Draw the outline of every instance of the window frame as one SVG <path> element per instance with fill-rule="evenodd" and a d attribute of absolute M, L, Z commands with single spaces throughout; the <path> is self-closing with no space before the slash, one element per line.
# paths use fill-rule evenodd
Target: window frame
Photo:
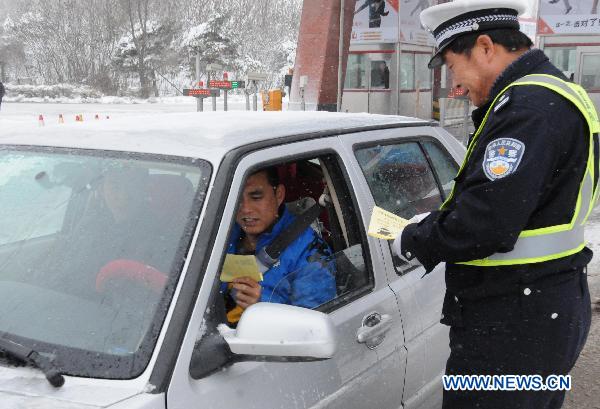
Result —
<path fill-rule="evenodd" d="M 370 59 L 366 53 L 362 53 L 350 52 L 348 55 L 348 60 L 346 64 L 346 72 L 343 86 L 343 90 L 354 90 L 367 91 L 371 88 L 370 83 L 371 79 L 369 69 L 370 71 Z M 355 86 L 351 87 L 348 85 L 355 85 L 347 83 L 351 78 L 349 74 L 351 72 L 350 67 L 351 58 L 354 58 L 355 55 L 357 59 L 357 66 L 359 67 L 358 76 L 362 82 L 363 77 L 365 83 L 360 86 Z"/>
<path fill-rule="evenodd" d="M 600 52 L 582 52 L 580 56 L 579 78 L 579 82 L 584 89 L 589 92 L 593 92 L 595 93 L 600 92 L 600 78 L 596 77 L 598 82 L 594 86 L 588 87 L 584 86 L 583 81 L 586 57 L 593 57 L 600 58 Z"/>
<path fill-rule="evenodd" d="M 441 182 L 440 176 L 436 167 L 434 164 L 433 160 L 424 145 L 424 142 L 429 142 L 436 146 L 442 153 L 454 163 L 456 164 L 457 170 L 457 174 L 460 169 L 461 164 L 455 161 L 453 157 L 443 144 L 438 140 L 434 138 L 428 137 L 424 137 L 428 140 L 421 140 L 420 146 L 434 174 L 434 177 L 440 191 L 443 202 L 447 200 L 448 196 L 446 196 L 445 191 Z"/>
<path fill-rule="evenodd" d="M 364 286 L 341 295 L 321 305 L 314 308 L 314 310 L 329 314 L 336 310 L 353 302 L 371 292 L 375 289 L 375 276 L 365 227 L 361 220 L 358 203 L 354 189 L 350 189 L 351 181 L 341 155 L 333 149 L 311 151 L 307 153 L 295 154 L 280 158 L 255 163 L 245 170 L 242 180 L 246 180 L 250 175 L 258 170 L 273 166 L 277 166 L 314 159 L 319 159 L 329 172 L 339 199 L 344 196 L 350 196 L 341 206 L 345 226 L 353 226 L 347 230 L 352 233 L 352 237 L 349 233 L 349 242 L 362 245 L 367 282 Z M 240 205 L 243 189 L 243 184 L 236 196 L 235 214 Z M 227 252 L 227 240 L 226 240 L 219 265 L 221 269 Z M 235 220 L 231 219 L 227 232 L 228 238 L 233 230 Z M 352 210 L 348 210 L 349 206 L 344 205 L 351 201 Z M 340 195 L 340 184 L 344 191 Z M 354 219 L 350 223 L 348 219 Z"/>
<path fill-rule="evenodd" d="M 433 175 L 436 187 L 443 204 L 446 198 L 437 170 L 434 166 L 431 158 L 423 145 L 423 141 L 431 142 L 437 145 L 448 157 L 454 161 L 454 158 L 439 140 L 429 135 L 415 135 L 415 136 L 395 138 L 365 142 L 361 142 L 353 145 L 352 149 L 352 153 L 359 164 L 356 152 L 359 150 L 376 146 L 381 146 L 398 145 L 408 143 L 416 143 L 424 156 Z M 387 243 L 392 258 L 394 269 L 398 275 L 405 275 L 414 270 L 420 267 L 420 264 L 408 263 L 405 262 L 394 254 L 391 247 L 391 242 Z M 376 206 L 377 204 L 370 186 L 366 180 L 366 185 Z M 364 173 L 360 167 L 360 171 Z"/>
<path fill-rule="evenodd" d="M 423 51 L 417 51 L 403 50 L 401 53 L 401 65 L 402 67 L 403 56 L 410 55 L 412 56 L 412 84 L 407 84 L 407 88 L 402 87 L 402 84 L 400 84 L 400 92 L 405 93 L 413 92 L 417 92 L 416 84 L 417 76 L 418 76 L 417 72 L 417 55 L 422 55 L 431 56 L 431 53 Z M 431 92 L 433 83 L 432 71 L 428 69 L 427 71 L 429 74 L 429 83 L 427 88 L 419 87 L 418 90 L 420 92 Z M 404 77 L 405 76 L 401 75 L 401 82 Z M 401 66 L 399 71 L 401 74 Z"/>
<path fill-rule="evenodd" d="M 545 46 L 545 51 L 549 58 L 551 63 L 556 66 L 559 70 L 563 71 L 570 71 L 576 74 L 577 66 L 577 47 L 572 45 L 564 44 L 549 44 Z M 564 61 L 567 65 L 566 70 L 563 70 L 564 66 L 560 66 L 554 57 L 558 55 L 559 50 L 563 51 L 567 51 L 567 57 Z M 572 57 L 571 53 L 574 53 L 574 59 L 572 62 Z M 574 65 L 571 67 L 570 65 L 571 61 Z M 573 70 L 569 70 L 569 68 L 573 68 Z"/>
<path fill-rule="evenodd" d="M 421 142 L 425 140 L 432 142 L 438 145 L 442 150 L 446 154 L 453 160 L 452 154 L 451 156 L 446 148 L 435 138 L 428 135 L 419 135 L 414 136 L 401 138 L 388 139 L 376 141 L 363 142 L 353 145 L 353 154 L 356 159 L 356 151 L 359 150 L 376 146 L 383 146 L 396 145 L 406 143 L 417 143 L 429 166 L 429 167 L 433 174 L 436 186 L 439 192 L 441 192 L 440 196 L 444 201 L 445 197 L 438 173 L 434 167 L 431 159 Z M 366 183 L 372 197 L 373 195 L 370 186 Z M 362 169 L 360 169 L 361 173 Z"/>
<path fill-rule="evenodd" d="M 324 158 L 323 163 L 329 172 L 332 179 L 333 186 L 336 191 L 338 198 L 342 197 L 339 187 L 343 184 L 342 188 L 343 192 L 348 198 L 345 203 L 341 203 L 342 214 L 345 226 L 349 225 L 347 218 L 353 219 L 352 227 L 358 227 L 358 232 L 353 228 L 346 228 L 356 237 L 354 237 L 362 247 L 363 259 L 367 276 L 367 283 L 362 287 L 353 290 L 346 294 L 339 296 L 317 308 L 316 310 L 327 313 L 330 313 L 364 296 L 365 294 L 370 293 L 375 289 L 375 274 L 371 257 L 371 250 L 367 238 L 367 231 L 361 220 L 361 216 L 355 190 L 352 185 L 351 181 L 342 157 L 336 152 L 333 158 Z M 352 208 L 345 206 L 349 198 Z M 354 243 L 349 234 L 349 244 Z"/>

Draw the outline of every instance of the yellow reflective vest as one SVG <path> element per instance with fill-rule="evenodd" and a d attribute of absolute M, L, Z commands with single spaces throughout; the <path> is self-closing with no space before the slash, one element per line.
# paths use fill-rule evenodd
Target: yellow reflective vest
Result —
<path fill-rule="evenodd" d="M 575 105 L 585 118 L 589 129 L 589 150 L 586 170 L 580 183 L 577 200 L 571 221 L 566 224 L 557 225 L 531 230 L 525 230 L 520 233 L 512 251 L 504 253 L 496 253 L 484 259 L 462 262 L 458 264 L 486 267 L 491 266 L 521 265 L 558 259 L 572 255 L 580 251 L 585 247 L 584 226 L 598 198 L 598 185 L 594 186 L 595 174 L 595 164 L 599 159 L 594 152 L 594 142 L 600 131 L 600 125 L 595 107 L 584 89 L 579 85 L 567 82 L 551 75 L 541 74 L 534 74 L 525 76 L 509 85 L 499 93 L 490 106 L 483 120 L 469 144 L 465 158 L 458 175 L 463 172 L 476 145 L 488 118 L 496 103 L 507 90 L 513 87 L 525 85 L 531 85 L 542 86 L 559 94 Z M 454 187 L 448 198 L 441 206 L 441 210 L 445 209 L 454 196 Z"/>

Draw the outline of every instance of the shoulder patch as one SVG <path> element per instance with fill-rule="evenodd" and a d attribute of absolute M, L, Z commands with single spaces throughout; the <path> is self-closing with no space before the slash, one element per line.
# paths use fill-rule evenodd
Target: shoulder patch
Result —
<path fill-rule="evenodd" d="M 483 162 L 483 169 L 486 177 L 492 181 L 503 178 L 513 173 L 517 170 L 525 151 L 525 144 L 513 138 L 502 138 L 492 141 L 487 145 Z"/>
<path fill-rule="evenodd" d="M 495 114 L 497 112 L 504 107 L 509 103 L 511 98 L 511 94 L 510 90 L 509 90 L 500 97 L 496 103 L 493 110 Z"/>

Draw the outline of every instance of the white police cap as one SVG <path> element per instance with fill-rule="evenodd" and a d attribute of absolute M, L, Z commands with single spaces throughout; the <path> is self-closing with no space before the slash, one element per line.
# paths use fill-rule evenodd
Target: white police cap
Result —
<path fill-rule="evenodd" d="M 437 47 L 437 52 L 429 63 L 429 68 L 434 68 L 444 64 L 442 55 L 445 48 L 457 38 L 468 33 L 485 31 L 502 28 L 520 29 L 518 16 L 524 13 L 526 6 L 524 0 L 455 0 L 455 1 L 430 7 L 421 12 L 420 17 L 422 25 L 433 34 Z"/>

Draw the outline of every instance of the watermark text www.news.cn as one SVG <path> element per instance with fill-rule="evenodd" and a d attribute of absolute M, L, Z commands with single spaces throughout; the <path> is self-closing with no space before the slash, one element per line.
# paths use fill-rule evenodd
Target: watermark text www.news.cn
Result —
<path fill-rule="evenodd" d="M 550 375 L 545 378 L 540 375 L 443 375 L 442 380 L 443 386 L 445 390 L 460 391 L 460 390 L 479 391 L 556 391 L 563 390 L 567 391 L 571 389 L 571 375 Z"/>

